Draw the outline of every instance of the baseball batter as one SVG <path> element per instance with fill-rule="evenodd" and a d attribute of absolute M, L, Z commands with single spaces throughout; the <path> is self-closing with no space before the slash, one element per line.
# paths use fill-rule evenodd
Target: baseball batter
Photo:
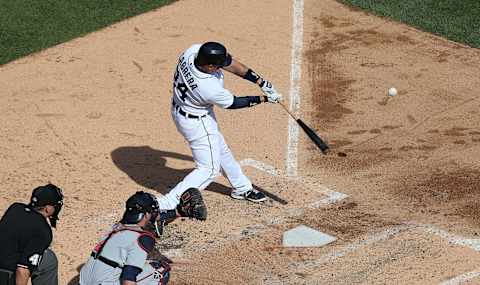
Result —
<path fill-rule="evenodd" d="M 178 130 L 189 144 L 196 166 L 194 170 L 190 173 L 166 195 L 158 198 L 161 209 L 174 209 L 179 203 L 180 196 L 188 189 L 193 188 L 204 190 L 221 172 L 229 181 L 232 187 L 231 198 L 260 202 L 266 200 L 266 195 L 253 189 L 252 183 L 244 174 L 239 164 L 234 157 L 219 129 L 214 111 L 215 105 L 225 109 L 236 109 L 250 107 L 264 102 L 278 103 L 281 97 L 270 82 L 262 78 L 251 69 L 233 58 L 222 44 L 215 42 L 207 42 L 203 44 L 195 44 L 180 55 L 173 79 L 173 96 L 171 114 Z M 224 75 L 223 69 L 258 85 L 266 96 L 249 96 L 237 97 L 224 87 Z"/>

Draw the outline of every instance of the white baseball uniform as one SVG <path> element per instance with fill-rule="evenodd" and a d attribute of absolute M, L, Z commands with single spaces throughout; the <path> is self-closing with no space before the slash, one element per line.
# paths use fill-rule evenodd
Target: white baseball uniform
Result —
<path fill-rule="evenodd" d="M 229 181 L 235 194 L 240 195 L 249 191 L 253 188 L 251 182 L 244 174 L 239 164 L 234 158 L 221 133 L 213 110 L 215 105 L 224 108 L 231 107 L 235 96 L 224 87 L 224 74 L 220 68 L 215 74 L 204 73 L 195 66 L 194 60 L 200 48 L 201 44 L 195 44 L 186 50 L 179 58 L 175 73 L 173 87 L 173 102 L 171 110 L 171 114 L 178 130 L 184 137 L 191 149 L 193 158 L 197 167 L 190 173 L 165 196 L 158 198 L 160 209 L 173 209 L 178 205 L 181 194 L 189 188 L 196 188 L 203 190 L 222 172 Z"/>

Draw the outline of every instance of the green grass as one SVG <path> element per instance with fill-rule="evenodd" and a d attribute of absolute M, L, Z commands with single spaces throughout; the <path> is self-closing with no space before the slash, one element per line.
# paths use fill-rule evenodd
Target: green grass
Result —
<path fill-rule="evenodd" d="M 439 35 L 451 40 L 469 45 L 469 46 L 480 48 L 480 0 L 341 0 L 339 1 L 371 12 L 377 15 L 388 17 L 434 34 Z"/>
<path fill-rule="evenodd" d="M 26 55 L 52 46 L 86 34 L 127 18 L 173 2 L 175 0 L 0 0 L 0 65 Z"/>

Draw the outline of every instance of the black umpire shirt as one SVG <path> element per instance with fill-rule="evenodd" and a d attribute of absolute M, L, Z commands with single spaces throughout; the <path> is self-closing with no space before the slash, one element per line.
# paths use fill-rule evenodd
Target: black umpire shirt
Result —
<path fill-rule="evenodd" d="M 45 217 L 40 214 L 26 205 L 21 203 L 14 203 L 9 207 L 0 221 L 0 268 L 10 270 L 15 273 L 17 266 L 27 268 L 31 271 L 35 270 L 40 262 L 44 251 L 48 248 L 52 240 L 52 230 Z"/>

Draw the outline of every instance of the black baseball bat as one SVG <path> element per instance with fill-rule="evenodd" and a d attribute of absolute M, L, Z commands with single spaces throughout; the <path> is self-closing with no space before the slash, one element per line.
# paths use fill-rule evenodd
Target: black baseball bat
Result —
<path fill-rule="evenodd" d="M 297 123 L 312 141 L 321 151 L 323 154 L 327 154 L 329 150 L 329 146 L 319 137 L 313 129 L 312 129 L 300 119 L 295 117 L 287 108 L 281 101 L 280 104 L 284 109 Z"/>

